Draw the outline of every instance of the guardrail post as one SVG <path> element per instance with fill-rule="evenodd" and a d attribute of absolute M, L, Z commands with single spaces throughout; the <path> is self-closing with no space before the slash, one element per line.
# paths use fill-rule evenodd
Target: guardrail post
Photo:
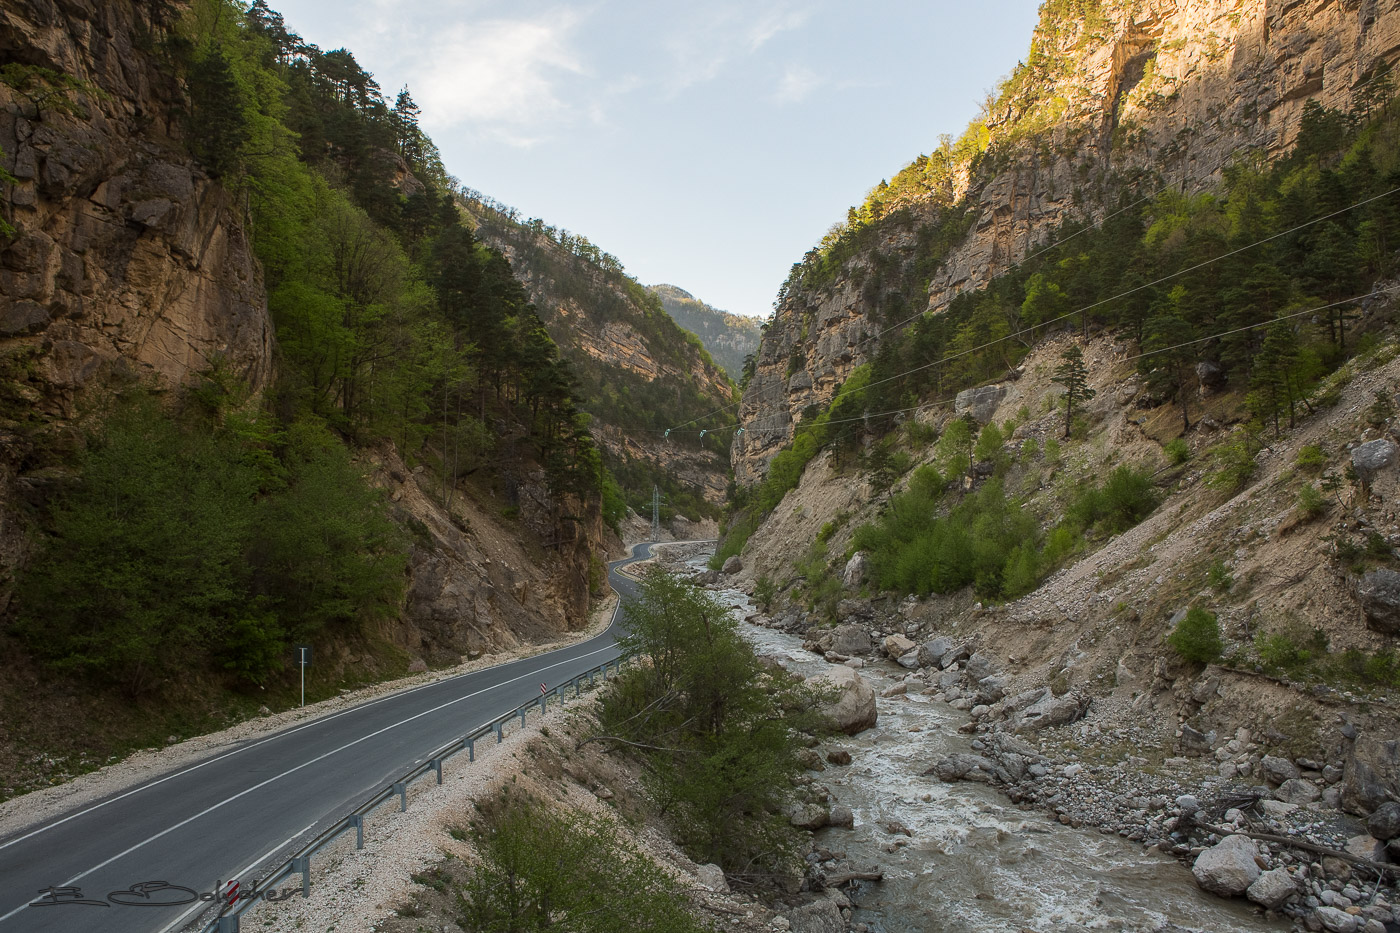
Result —
<path fill-rule="evenodd" d="M 240 915 L 234 914 L 224 916 L 218 918 L 217 927 L 217 933 L 239 933 L 240 929 Z"/>
<path fill-rule="evenodd" d="M 355 828 L 357 840 L 356 849 L 363 849 L 363 833 L 364 817 L 360 814 L 351 814 L 347 819 L 347 826 Z"/>
<path fill-rule="evenodd" d="M 543 716 L 547 711 L 547 694 L 542 694 L 538 701 L 541 713 Z"/>
<path fill-rule="evenodd" d="M 474 762 L 474 738 L 466 738 L 464 741 L 469 754 L 469 762 Z"/>
<path fill-rule="evenodd" d="M 310 869 L 310 864 L 311 860 L 310 856 L 301 856 L 291 860 L 292 872 L 300 872 L 302 876 L 302 894 L 304 898 L 310 898 L 310 886 L 311 882 Z"/>
<path fill-rule="evenodd" d="M 443 768 L 443 759 L 439 757 L 430 760 L 430 766 L 436 771 L 437 783 L 440 786 L 443 782 L 442 770 Z"/>
<path fill-rule="evenodd" d="M 395 782 L 392 786 L 393 792 L 399 795 L 401 799 L 401 812 L 405 812 L 407 808 L 406 794 L 408 785 L 404 782 Z"/>
<path fill-rule="evenodd" d="M 521 723 L 521 727 L 524 728 L 526 724 L 526 710 L 522 709 L 519 712 Z"/>
<path fill-rule="evenodd" d="M 573 682 L 576 698 L 581 697 L 581 676 L 574 678 Z"/>
<path fill-rule="evenodd" d="M 503 722 L 498 720 L 493 725 L 497 740 L 497 744 L 500 744 L 503 740 Z"/>

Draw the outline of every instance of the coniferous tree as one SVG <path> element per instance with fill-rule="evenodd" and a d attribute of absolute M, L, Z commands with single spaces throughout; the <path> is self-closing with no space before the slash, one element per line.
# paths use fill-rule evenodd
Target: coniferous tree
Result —
<path fill-rule="evenodd" d="M 1064 437 L 1070 438 L 1073 415 L 1076 403 L 1084 403 L 1096 396 L 1096 391 L 1087 385 L 1087 370 L 1084 363 L 1082 349 L 1076 344 L 1069 347 L 1061 356 L 1061 362 L 1051 380 L 1065 388 L 1066 410 Z"/>

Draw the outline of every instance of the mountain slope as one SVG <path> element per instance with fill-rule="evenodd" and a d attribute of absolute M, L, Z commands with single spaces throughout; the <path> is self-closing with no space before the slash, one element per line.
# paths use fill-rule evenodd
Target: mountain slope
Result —
<path fill-rule="evenodd" d="M 757 349 L 761 335 L 761 326 L 757 320 L 716 309 L 676 286 L 662 284 L 649 287 L 660 299 L 667 313 L 684 329 L 699 336 L 712 357 L 736 382 L 742 379 L 746 359 Z"/>
<path fill-rule="evenodd" d="M 538 219 L 520 223 L 514 210 L 473 192 L 467 201 L 480 237 L 507 256 L 564 357 L 573 364 L 584 403 L 608 464 L 634 509 L 649 515 L 653 484 L 666 496 L 666 509 L 696 519 L 714 516 L 723 498 L 728 476 L 729 433 L 700 435 L 704 431 L 732 423 L 733 383 L 708 354 L 698 338 L 679 327 L 663 309 L 659 299 L 624 272 L 619 262 L 583 238 L 548 226 Z"/>

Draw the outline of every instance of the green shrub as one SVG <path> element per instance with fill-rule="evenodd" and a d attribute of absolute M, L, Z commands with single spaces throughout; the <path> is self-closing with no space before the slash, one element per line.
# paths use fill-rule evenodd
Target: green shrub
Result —
<path fill-rule="evenodd" d="M 757 606 L 765 612 L 770 610 L 776 598 L 778 590 L 776 585 L 770 577 L 763 575 L 755 580 L 754 591 L 754 599 Z"/>
<path fill-rule="evenodd" d="M 1222 444 L 1213 451 L 1214 470 L 1207 475 L 1206 482 L 1210 487 L 1232 493 L 1241 490 L 1254 475 L 1256 465 L 1254 459 L 1260 448 L 1257 439 L 1251 435 L 1245 434 L 1231 441 Z"/>
<path fill-rule="evenodd" d="M 1168 441 L 1164 446 L 1164 452 L 1170 465 L 1182 465 L 1191 459 L 1191 451 L 1189 443 L 1183 438 L 1178 437 Z"/>
<path fill-rule="evenodd" d="M 1297 501 L 1297 509 L 1299 516 L 1305 520 L 1311 520 L 1320 516 L 1325 509 L 1326 501 L 1322 493 L 1311 483 L 1303 484 L 1298 494 Z"/>
<path fill-rule="evenodd" d="M 1296 672 L 1304 668 L 1318 656 L 1326 651 L 1326 638 L 1319 630 L 1309 636 L 1296 626 L 1282 631 L 1267 633 L 1261 632 L 1256 635 L 1254 642 L 1256 652 L 1263 667 L 1268 671 L 1277 673 L 1281 671 Z"/>
<path fill-rule="evenodd" d="M 1058 462 L 1061 451 L 1061 445 L 1059 439 L 1053 436 L 1047 438 L 1044 443 L 1044 456 L 1047 463 L 1054 464 Z"/>
<path fill-rule="evenodd" d="M 1036 438 L 1027 438 L 1022 443 L 1020 450 L 1020 460 L 1022 464 L 1030 464 L 1039 453 L 1040 448 Z"/>
<path fill-rule="evenodd" d="M 638 929 L 660 933 L 699 933 L 707 928 L 691 915 L 679 885 L 651 859 L 623 840 L 613 819 L 558 808 L 542 800 L 507 788 L 483 804 L 467 835 L 473 841 L 478 857 L 472 864 L 470 876 L 457 895 L 469 928 L 494 933 L 542 933 L 547 930 L 566 930 L 581 933 L 622 933 Z"/>
<path fill-rule="evenodd" d="M 1233 585 L 1234 580 L 1223 560 L 1216 560 L 1210 566 L 1207 573 L 1207 583 L 1213 589 L 1219 592 L 1228 591 Z"/>
<path fill-rule="evenodd" d="M 1216 614 L 1193 605 L 1167 637 L 1167 642 L 1184 660 L 1201 663 L 1210 663 L 1219 659 L 1223 653 L 1224 647 Z"/>
<path fill-rule="evenodd" d="M 1326 463 L 1326 454 L 1318 444 L 1309 444 L 1301 447 L 1295 460 L 1295 464 L 1301 471 L 1314 476 L 1320 474 Z"/>

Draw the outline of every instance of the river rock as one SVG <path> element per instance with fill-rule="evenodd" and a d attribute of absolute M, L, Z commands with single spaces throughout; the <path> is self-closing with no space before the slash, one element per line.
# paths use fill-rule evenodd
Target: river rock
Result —
<path fill-rule="evenodd" d="M 846 924 L 839 908 L 833 900 L 821 900 L 793 910 L 787 916 L 790 933 L 846 933 Z"/>
<path fill-rule="evenodd" d="M 948 653 L 954 646 L 953 640 L 945 636 L 940 636 L 920 645 L 919 650 L 920 661 L 922 666 L 933 667 L 939 666 L 944 655 Z"/>
<path fill-rule="evenodd" d="M 1357 933 L 1360 922 L 1357 917 L 1335 907 L 1324 906 L 1317 909 L 1314 915 L 1321 924 L 1323 929 L 1332 933 Z"/>
<path fill-rule="evenodd" d="M 939 663 L 939 667 L 944 670 L 951 668 L 955 664 L 961 661 L 968 659 L 971 653 L 970 645 L 965 644 L 961 644 L 952 648 L 945 652 Z"/>
<path fill-rule="evenodd" d="M 1256 860 L 1256 849 L 1253 841 L 1244 835 L 1230 835 L 1214 846 L 1200 853 L 1192 867 L 1192 872 L 1200 888 L 1221 896 L 1231 897 L 1243 894 L 1262 875 Z"/>
<path fill-rule="evenodd" d="M 1369 482 L 1381 470 L 1395 463 L 1397 452 L 1400 448 L 1391 440 L 1383 438 L 1358 445 L 1352 450 L 1351 459 L 1352 465 L 1363 481 Z"/>
<path fill-rule="evenodd" d="M 1400 837 L 1400 803 L 1392 801 L 1383 804 L 1372 813 L 1367 821 L 1367 827 L 1370 835 L 1380 840 L 1388 840 Z"/>
<path fill-rule="evenodd" d="M 994 761 L 984 756 L 965 753 L 957 753 L 940 758 L 924 774 L 935 774 L 941 780 L 949 783 L 962 780 L 984 783 L 1011 783 L 1010 774 Z"/>
<path fill-rule="evenodd" d="M 907 694 L 908 690 L 908 686 L 905 682 L 900 682 L 889 686 L 880 693 L 881 698 L 889 698 Z"/>
<path fill-rule="evenodd" d="M 843 585 L 848 588 L 859 588 L 864 581 L 868 566 L 868 560 L 864 551 L 856 551 L 845 565 L 843 576 Z"/>
<path fill-rule="evenodd" d="M 844 624 L 836 627 L 833 631 L 832 650 L 849 657 L 866 655 L 870 653 L 872 645 L 868 630 L 863 626 L 855 624 Z"/>
<path fill-rule="evenodd" d="M 1006 392 L 1005 386 L 997 385 L 990 385 L 963 390 L 955 396 L 954 413 L 959 417 L 970 416 L 981 424 L 988 424 L 993 417 L 996 409 Z"/>
<path fill-rule="evenodd" d="M 1019 733 L 1033 731 L 1074 722 L 1083 716 L 1089 706 L 1089 698 L 1072 694 L 1057 698 L 1048 690 L 1044 695 L 1029 706 L 1013 715 L 1010 721 L 1011 731 Z"/>
<path fill-rule="evenodd" d="M 1356 594 L 1365 614 L 1368 626 L 1374 630 L 1389 634 L 1400 633 L 1400 573 L 1389 569 L 1382 568 L 1365 573 L 1356 587 Z"/>
<path fill-rule="evenodd" d="M 730 890 L 723 871 L 718 865 L 712 864 L 697 865 L 695 876 L 701 885 L 717 893 L 727 894 Z"/>
<path fill-rule="evenodd" d="M 1357 735 L 1348 750 L 1341 787 L 1343 805 L 1348 811 L 1358 814 L 1369 814 L 1388 802 L 1400 798 L 1400 740 L 1392 737 L 1386 738 L 1366 732 Z"/>
<path fill-rule="evenodd" d="M 905 636 L 897 634 L 893 634 L 886 637 L 883 642 L 882 647 L 886 656 L 895 661 L 904 655 L 916 650 L 916 644 Z"/>
<path fill-rule="evenodd" d="M 829 815 L 827 809 L 817 804 L 809 803 L 797 803 L 788 808 L 787 814 L 790 822 L 794 827 L 815 831 L 827 825 Z"/>
<path fill-rule="evenodd" d="M 1357 857 L 1372 861 L 1383 862 L 1386 858 L 1386 844 L 1369 834 L 1361 834 L 1349 838 L 1344 846 L 1344 850 Z"/>
<path fill-rule="evenodd" d="M 832 807 L 828 816 L 827 825 L 832 827 L 839 828 L 852 829 L 854 825 L 854 817 L 852 809 L 845 806 L 838 805 Z"/>
<path fill-rule="evenodd" d="M 742 561 L 738 555 L 733 555 L 727 559 L 722 566 L 722 572 L 725 574 L 734 574 L 742 571 L 744 566 Z"/>
<path fill-rule="evenodd" d="M 875 725 L 878 717 L 875 692 L 855 670 L 844 666 L 835 666 L 807 679 L 807 683 L 820 691 L 835 691 L 835 698 L 824 706 L 823 711 L 837 730 L 849 735 L 853 735 Z"/>
<path fill-rule="evenodd" d="M 1274 909 L 1280 906 L 1298 890 L 1293 880 L 1285 868 L 1278 868 L 1262 873 L 1245 891 L 1248 899 L 1269 909 Z"/>
<path fill-rule="evenodd" d="M 977 696 L 983 703 L 992 704 L 1005 697 L 1005 683 L 1003 678 L 993 675 L 984 678 L 978 681 Z"/>
<path fill-rule="evenodd" d="M 1263 777 L 1267 783 L 1273 786 L 1278 786 L 1289 780 L 1300 777 L 1300 771 L 1294 763 L 1284 758 L 1270 755 L 1266 755 L 1261 760 L 1259 766 Z"/>
<path fill-rule="evenodd" d="M 1275 797 L 1280 801 L 1301 805 L 1315 802 L 1321 797 L 1321 790 L 1311 782 L 1301 778 L 1294 778 L 1283 782 L 1275 792 Z"/>
<path fill-rule="evenodd" d="M 966 667 L 966 671 L 969 678 L 974 681 L 979 681 L 994 674 L 995 667 L 991 659 L 978 651 L 969 657 Z"/>

